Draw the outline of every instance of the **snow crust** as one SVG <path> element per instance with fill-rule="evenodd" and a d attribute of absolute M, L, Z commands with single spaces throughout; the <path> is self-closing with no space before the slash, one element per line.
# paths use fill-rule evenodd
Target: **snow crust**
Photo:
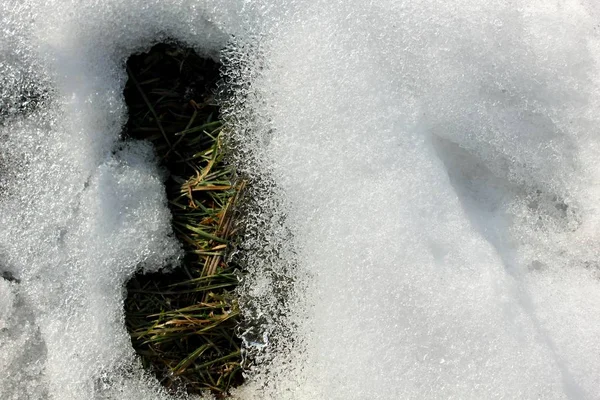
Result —
<path fill-rule="evenodd" d="M 594 1 L 504 1 L 430 0 L 262 1 L 10 0 L 0 3 L 0 270 L 0 299 L 0 399 L 167 399 L 159 384 L 143 372 L 133 353 L 123 322 L 124 283 L 137 269 L 176 264 L 180 250 L 172 235 L 161 176 L 149 145 L 118 141 L 127 114 L 122 95 L 125 58 L 167 38 L 176 38 L 225 63 L 226 114 L 233 131 L 234 163 L 256 182 L 248 211 L 242 257 L 249 265 L 240 293 L 247 318 L 244 334 L 245 349 L 257 359 L 247 383 L 232 395 L 239 399 L 494 399 L 600 399 L 600 166 L 599 9 Z"/>

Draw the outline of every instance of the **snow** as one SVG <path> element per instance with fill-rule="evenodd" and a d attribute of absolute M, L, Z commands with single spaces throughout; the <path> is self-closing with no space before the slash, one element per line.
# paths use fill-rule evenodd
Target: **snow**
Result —
<path fill-rule="evenodd" d="M 161 175 L 149 146 L 141 142 L 121 143 L 118 137 L 127 115 L 122 95 L 126 57 L 166 38 L 178 38 L 207 56 L 224 58 L 230 98 L 225 105 L 239 168 L 257 180 L 247 222 L 244 259 L 250 264 L 240 292 L 247 317 L 244 341 L 258 361 L 245 385 L 233 394 L 238 399 L 308 399 L 491 398 L 600 399 L 600 240 L 600 115 L 598 7 L 594 1 L 438 1 L 249 1 L 137 0 L 72 1 L 8 0 L 0 5 L 0 271 L 16 279 L 0 281 L 0 399 L 169 398 L 156 381 L 144 373 L 136 359 L 123 323 L 124 284 L 138 269 L 175 263 L 181 252 L 172 235 Z"/>

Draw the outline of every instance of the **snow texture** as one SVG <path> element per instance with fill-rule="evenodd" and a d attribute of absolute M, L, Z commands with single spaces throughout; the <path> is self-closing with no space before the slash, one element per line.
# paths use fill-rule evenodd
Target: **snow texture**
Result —
<path fill-rule="evenodd" d="M 256 360 L 246 384 L 232 394 L 237 399 L 600 399 L 600 67 L 600 9 L 593 0 L 412 0 L 279 1 L 201 0 L 3 0 L 0 9 L 0 276 L 0 399 L 169 399 L 137 361 L 123 323 L 124 283 L 138 270 L 175 264 L 181 252 L 172 235 L 162 179 L 150 146 L 141 142 L 121 143 L 120 133 L 127 116 L 122 94 L 127 57 L 170 37 L 224 62 L 227 119 L 233 130 L 234 163 L 255 182 L 247 216 L 242 258 L 250 270 L 239 290 L 245 314 L 244 343 Z"/>

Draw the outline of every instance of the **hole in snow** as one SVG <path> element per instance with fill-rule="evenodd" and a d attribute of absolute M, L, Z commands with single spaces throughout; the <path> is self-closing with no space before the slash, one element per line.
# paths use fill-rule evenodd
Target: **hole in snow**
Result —
<path fill-rule="evenodd" d="M 209 389 L 219 397 L 226 396 L 229 389 L 242 383 L 241 345 L 236 333 L 239 320 L 239 307 L 234 291 L 238 283 L 235 266 L 227 260 L 236 231 L 233 209 L 242 184 L 235 182 L 233 170 L 224 160 L 223 135 L 225 129 L 215 100 L 220 64 L 210 59 L 202 58 L 192 49 L 173 43 L 155 45 L 148 53 L 131 56 L 127 63 L 128 81 L 124 93 L 129 112 L 126 136 L 132 139 L 142 139 L 152 142 L 160 165 L 164 167 L 166 189 L 172 216 L 173 230 L 185 252 L 181 265 L 169 273 L 141 273 L 132 278 L 127 285 L 126 322 L 134 347 L 148 369 L 154 372 L 163 385 L 175 391 L 185 390 L 193 394 Z"/>

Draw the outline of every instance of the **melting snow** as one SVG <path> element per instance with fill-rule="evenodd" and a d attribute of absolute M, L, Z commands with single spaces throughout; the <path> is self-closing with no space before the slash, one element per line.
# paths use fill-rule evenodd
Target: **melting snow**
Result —
<path fill-rule="evenodd" d="M 600 116 L 598 7 L 591 1 L 357 0 L 337 1 L 111 0 L 78 2 L 66 0 L 6 0 L 0 3 L 0 273 L 0 306 L 0 399 L 169 399 L 137 362 L 123 323 L 124 283 L 139 269 L 176 263 L 180 250 L 172 235 L 162 180 L 150 147 L 142 142 L 123 143 L 118 139 L 127 114 L 122 95 L 127 57 L 169 37 L 183 41 L 207 56 L 224 58 L 230 98 L 225 107 L 234 135 L 236 161 L 245 173 L 259 180 L 245 240 L 257 252 L 246 255 L 250 270 L 240 293 L 255 324 L 244 339 L 259 361 L 244 386 L 233 395 L 240 399 L 354 399 L 449 398 L 600 399 Z M 281 284 L 292 278 L 281 305 Z"/>

